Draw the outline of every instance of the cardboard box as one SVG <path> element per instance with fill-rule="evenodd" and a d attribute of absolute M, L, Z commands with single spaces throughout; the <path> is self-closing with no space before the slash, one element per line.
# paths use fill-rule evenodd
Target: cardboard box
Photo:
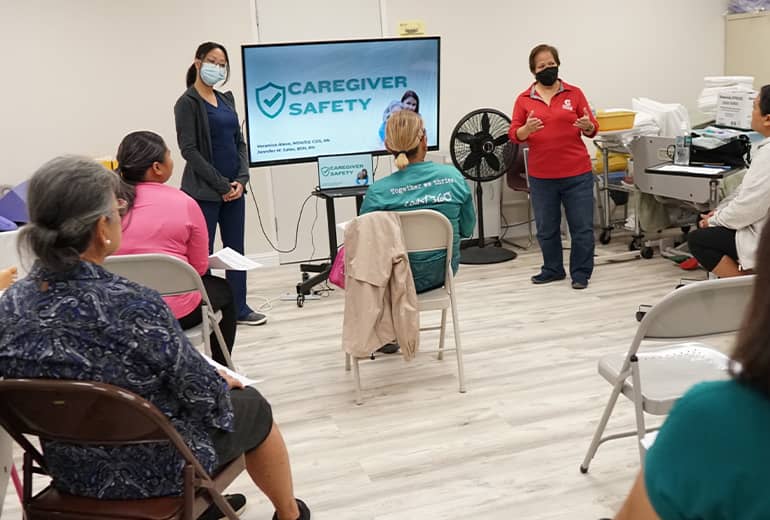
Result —
<path fill-rule="evenodd" d="M 757 91 L 736 90 L 734 91 L 725 91 L 718 94 L 716 125 L 743 130 L 750 130 L 754 99 L 756 98 Z"/>

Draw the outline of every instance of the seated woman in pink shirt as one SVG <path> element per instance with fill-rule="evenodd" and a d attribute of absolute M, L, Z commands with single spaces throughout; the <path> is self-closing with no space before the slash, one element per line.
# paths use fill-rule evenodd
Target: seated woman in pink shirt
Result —
<path fill-rule="evenodd" d="M 167 254 L 181 259 L 192 265 L 201 276 L 213 308 L 222 312 L 220 327 L 227 349 L 231 352 L 234 343 L 237 317 L 234 299 L 228 282 L 224 279 L 207 274 L 209 262 L 208 243 L 208 233 L 205 220 L 198 204 L 183 191 L 165 184 L 173 173 L 173 162 L 166 144 L 159 135 L 148 131 L 139 131 L 128 134 L 122 141 L 117 152 L 118 171 L 126 186 L 126 193 L 123 197 L 128 203 L 128 212 L 122 220 L 122 243 L 115 255 L 154 253 Z M 184 330 L 189 329 L 202 322 L 201 295 L 197 292 L 163 298 Z M 221 364 L 225 364 L 216 337 L 211 334 L 212 357 Z"/>

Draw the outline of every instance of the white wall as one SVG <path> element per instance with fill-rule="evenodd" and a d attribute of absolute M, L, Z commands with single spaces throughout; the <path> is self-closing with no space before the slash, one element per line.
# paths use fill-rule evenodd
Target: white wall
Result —
<path fill-rule="evenodd" d="M 515 96 L 533 81 L 527 63 L 529 50 L 536 44 L 546 42 L 556 46 L 561 52 L 561 75 L 567 80 L 581 87 L 592 104 L 597 107 L 629 106 L 632 96 L 646 96 L 664 101 L 679 102 L 694 110 L 704 75 L 720 74 L 723 69 L 725 0 L 647 0 L 643 2 L 540 0 L 534 3 L 525 1 L 478 0 L 467 2 L 388 0 L 388 25 L 392 33 L 398 20 L 408 17 L 426 20 L 428 32 L 441 35 L 443 56 L 442 87 L 442 138 L 448 138 L 448 132 L 461 116 L 474 108 L 488 105 L 509 113 Z"/>
<path fill-rule="evenodd" d="M 240 115 L 244 113 L 240 61 L 240 44 L 254 41 L 255 30 L 253 0 L 228 0 L 214 4 L 198 0 L 1 0 L 0 5 L 0 36 L 7 70 L 16 76 L 0 82 L 0 98 L 3 104 L 0 115 L 0 184 L 18 182 L 30 176 L 39 165 L 58 154 L 80 154 L 93 157 L 114 156 L 120 141 L 128 132 L 140 129 L 152 130 L 163 136 L 173 153 L 176 174 L 170 183 L 179 184 L 184 163 L 178 152 L 173 113 L 174 103 L 185 89 L 185 72 L 192 62 L 196 48 L 202 41 L 217 40 L 228 48 L 233 66 L 231 78 L 226 87 L 234 91 Z M 271 207 L 266 176 L 254 175 L 251 179 L 261 207 Z M 270 250 L 258 232 L 248 232 L 246 250 L 257 253 Z M 247 205 L 250 227 L 255 228 L 254 207 Z"/>
<path fill-rule="evenodd" d="M 441 124 L 442 148 L 447 149 L 449 136 L 454 124 L 466 113 L 476 108 L 491 106 L 509 114 L 516 96 L 533 81 L 527 65 L 530 48 L 540 43 L 550 43 L 559 49 L 562 63 L 560 71 L 564 79 L 581 87 L 594 108 L 630 107 L 631 97 L 644 96 L 663 101 L 682 103 L 695 113 L 703 76 L 721 74 L 723 70 L 725 0 L 646 0 L 642 2 L 543 0 L 535 1 L 475 0 L 471 2 L 432 0 L 387 0 L 388 34 L 394 34 L 400 19 L 423 19 L 429 33 L 442 35 L 442 91 Z M 506 205 L 504 214 L 510 223 L 526 219 L 526 207 Z M 523 196 L 505 187 L 503 193 L 505 202 L 523 202 Z M 526 227 L 514 231 L 526 234 Z"/>
<path fill-rule="evenodd" d="M 0 120 L 0 184 L 22 181 L 41 163 L 59 153 L 79 153 L 94 156 L 113 155 L 121 136 L 137 128 L 153 129 L 165 137 L 174 152 L 179 175 L 182 164 L 175 142 L 172 106 L 183 90 L 183 76 L 198 43 L 209 39 L 221 41 L 230 50 L 234 73 L 230 83 L 243 117 L 239 48 L 240 43 L 282 41 L 378 37 L 381 33 L 380 18 L 384 14 L 385 36 L 395 36 L 398 20 L 424 19 L 428 33 L 442 36 L 441 147 L 446 152 L 450 131 L 463 114 L 486 105 L 509 113 L 515 96 L 530 83 L 527 54 L 535 43 L 550 42 L 561 50 L 563 78 L 580 86 L 596 108 L 628 106 L 632 96 L 647 96 L 664 101 L 681 102 L 693 110 L 704 76 L 723 73 L 725 0 L 649 0 L 642 2 L 543 0 L 534 3 L 522 0 L 325 0 L 230 0 L 214 4 L 201 0 L 4 0 L 0 6 L 0 35 L 9 71 L 19 75 L 2 81 Z M 252 180 L 268 232 L 274 232 L 277 215 L 280 247 L 292 245 L 299 206 L 316 183 L 312 164 L 252 170 Z M 312 200 L 300 226 L 300 246 L 295 254 L 281 256 L 284 261 L 305 259 L 311 252 L 309 232 L 314 213 Z M 248 207 L 247 253 L 262 253 L 270 251 L 257 228 L 253 206 Z M 316 256 L 326 252 L 325 214 L 321 203 L 315 230 Z M 345 219 L 353 212 L 350 201 L 337 214 Z M 388 161 L 381 161 L 381 170 L 390 169 Z M 254 17 L 255 6 L 259 16 L 259 28 Z"/>

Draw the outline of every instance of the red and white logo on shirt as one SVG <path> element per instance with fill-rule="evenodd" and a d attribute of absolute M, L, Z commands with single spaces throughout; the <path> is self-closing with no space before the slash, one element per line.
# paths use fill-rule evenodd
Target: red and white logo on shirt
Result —
<path fill-rule="evenodd" d="M 570 99 L 568 98 L 569 99 L 565 99 L 563 104 L 562 109 L 572 111 L 574 111 L 574 107 L 573 107 Z"/>

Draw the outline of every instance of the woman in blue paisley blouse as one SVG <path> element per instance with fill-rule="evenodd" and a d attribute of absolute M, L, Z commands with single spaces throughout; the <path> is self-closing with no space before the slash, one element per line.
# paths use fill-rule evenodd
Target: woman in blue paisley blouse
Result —
<path fill-rule="evenodd" d="M 32 176 L 28 191 L 29 224 L 20 231 L 20 246 L 37 257 L 29 275 L 9 288 L 0 299 L 0 376 L 7 378 L 43 378 L 100 381 L 122 387 L 145 397 L 168 416 L 207 471 L 212 471 L 245 452 L 249 476 L 273 503 L 278 520 L 310 519 L 307 505 L 295 499 L 287 450 L 268 403 L 254 388 L 246 388 L 212 368 L 187 340 L 174 316 L 156 292 L 109 272 L 102 267 L 104 259 L 121 245 L 121 215 L 126 203 L 116 198 L 120 182 L 117 176 L 89 159 L 65 156 L 46 163 Z M 167 444 L 97 447 L 45 442 L 44 453 L 56 487 L 66 493 L 108 499 L 126 499 L 180 494 L 181 490 L 181 457 Z M 246 504 L 243 495 L 232 495 L 227 498 L 237 511 Z M 214 507 L 200 518 L 221 518 L 221 513 Z"/>

